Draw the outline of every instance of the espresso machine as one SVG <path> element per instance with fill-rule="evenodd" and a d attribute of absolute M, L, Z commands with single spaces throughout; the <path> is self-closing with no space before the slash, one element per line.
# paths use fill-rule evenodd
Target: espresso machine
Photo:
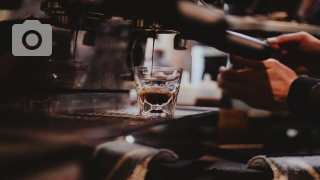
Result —
<path fill-rule="evenodd" d="M 185 39 L 192 39 L 225 52 L 253 59 L 262 60 L 271 57 L 271 48 L 265 43 L 256 39 L 228 30 L 228 23 L 219 9 L 208 4 L 200 5 L 194 2 L 186 0 L 180 1 L 157 1 L 151 3 L 143 0 L 131 1 L 85 1 L 47 0 L 37 4 L 32 12 L 29 7 L 21 7 L 41 17 L 35 17 L 31 14 L 23 19 L 15 19 L 14 15 L 6 20 L 0 22 L 0 27 L 3 37 L 0 53 L 1 64 L 0 78 L 3 94 L 9 93 L 14 97 L 20 97 L 11 101 L 6 94 L 3 98 L 4 107 L 15 106 L 21 103 L 24 111 L 36 111 L 67 113 L 80 112 L 91 113 L 96 111 L 92 109 L 108 107 L 113 108 L 125 107 L 130 103 L 128 99 L 129 90 L 134 89 L 132 67 L 143 63 L 146 38 L 153 37 L 159 33 L 175 33 L 174 49 L 185 49 Z M 12 25 L 21 24 L 26 20 L 38 20 L 43 24 L 50 24 L 52 28 L 52 55 L 47 57 L 35 56 L 13 56 L 11 40 L 12 35 Z M 1 5 L 7 9 L 19 9 L 20 1 L 16 1 L 9 5 Z M 53 111 L 52 100 L 58 101 Z M 72 103 L 71 99 L 80 99 L 79 103 Z M 23 95 L 22 100 L 17 100 L 22 98 L 13 93 Z M 51 94 L 59 94 L 55 98 Z M 95 97 L 91 94 L 100 94 Z M 22 5 L 29 1 L 24 1 Z M 70 94 L 65 96 L 60 94 Z"/>
<path fill-rule="evenodd" d="M 141 129 L 155 126 L 162 127 L 167 124 L 173 124 L 166 132 L 197 139 L 205 138 L 214 142 L 216 138 L 219 110 L 215 108 L 185 107 L 178 108 L 174 117 L 168 118 L 147 119 L 137 115 L 136 109 L 130 105 L 129 91 L 134 88 L 132 68 L 143 64 L 146 41 L 147 37 L 155 37 L 157 33 L 176 33 L 173 49 L 185 49 L 185 39 L 192 39 L 231 54 L 258 60 L 263 60 L 271 57 L 271 48 L 265 43 L 257 39 L 228 30 L 228 22 L 221 11 L 215 7 L 208 5 L 199 5 L 193 1 L 185 0 L 163 0 L 159 1 L 135 0 L 54 0 L 36 1 L 36 6 L 30 1 L 13 0 L 12 3 L 0 2 L 0 9 L 25 9 L 28 14 L 24 18 L 18 17 L 18 11 L 7 14 L 0 24 L 1 39 L 0 52 L 0 106 L 1 118 L 0 136 L 5 137 L 4 144 L 9 142 L 14 145 L 26 142 L 34 143 L 20 151 L 6 151 L 0 159 L 5 159 L 9 153 L 14 157 L 21 157 L 23 162 L 31 158 L 30 152 L 42 152 L 41 155 L 50 154 L 54 148 L 62 152 L 66 149 L 79 148 L 79 141 L 104 140 L 111 140 Z M 43 24 L 50 24 L 52 28 L 52 56 L 12 56 L 12 27 L 16 24 L 22 24 L 27 20 L 37 20 Z M 11 167 L 4 163 L 0 167 Z"/>

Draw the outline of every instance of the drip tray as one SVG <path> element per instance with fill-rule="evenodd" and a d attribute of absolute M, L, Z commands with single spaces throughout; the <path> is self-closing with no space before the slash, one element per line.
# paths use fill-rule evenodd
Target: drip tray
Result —
<path fill-rule="evenodd" d="M 159 121 L 169 119 L 174 119 L 178 117 L 180 117 L 200 114 L 204 112 L 212 110 L 216 110 L 217 112 L 217 109 L 202 108 L 190 107 L 177 107 L 174 117 L 145 117 L 138 114 L 138 109 L 134 107 L 129 107 L 129 108 L 118 110 L 108 110 L 98 111 L 94 113 L 86 113 L 72 114 L 76 116 L 97 117 L 95 116 L 102 117 L 109 117 L 130 118 L 148 120 L 157 120 Z"/>
<path fill-rule="evenodd" d="M 100 110 L 93 113 L 53 114 L 48 116 L 20 115 L 16 114 L 8 117 L 4 120 L 0 121 L 0 134 L 9 134 L 19 136 L 41 139 L 43 138 L 52 140 L 75 141 L 86 139 L 102 139 L 115 138 L 119 136 L 128 134 L 132 132 L 137 131 L 155 126 L 166 126 L 176 124 L 181 129 L 181 125 L 190 131 L 191 128 L 205 124 L 206 128 L 208 123 L 214 126 L 217 124 L 219 109 L 215 108 L 199 107 L 181 107 L 176 108 L 175 116 L 171 117 L 145 117 L 138 115 L 138 111 L 136 107 L 130 107 L 118 110 Z"/>

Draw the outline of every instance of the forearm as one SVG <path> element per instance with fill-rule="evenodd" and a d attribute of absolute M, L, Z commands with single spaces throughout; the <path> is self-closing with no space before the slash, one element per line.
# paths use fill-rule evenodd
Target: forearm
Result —
<path fill-rule="evenodd" d="M 295 80 L 291 85 L 287 99 L 287 104 L 289 111 L 296 115 L 304 117 L 311 117 L 317 118 L 315 117 L 320 117 L 320 79 L 317 79 L 300 77 Z"/>

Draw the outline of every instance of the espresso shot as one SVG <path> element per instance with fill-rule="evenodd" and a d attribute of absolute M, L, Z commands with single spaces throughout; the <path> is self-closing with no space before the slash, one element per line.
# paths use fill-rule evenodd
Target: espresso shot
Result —
<path fill-rule="evenodd" d="M 177 97 L 179 92 L 182 73 L 182 68 L 168 67 L 135 67 L 135 77 L 136 89 L 138 97 L 137 97 L 139 113 L 141 115 L 149 117 L 150 116 L 160 116 L 165 117 L 174 115 L 175 107 L 176 107 Z M 152 74 L 150 73 L 152 70 Z"/>
<path fill-rule="evenodd" d="M 142 100 L 140 101 L 145 101 L 151 104 L 163 105 L 164 104 L 168 103 L 168 101 L 175 98 L 175 94 L 173 93 L 162 92 L 152 91 L 145 91 L 147 92 L 142 92 L 137 96 L 139 96 L 138 98 Z"/>

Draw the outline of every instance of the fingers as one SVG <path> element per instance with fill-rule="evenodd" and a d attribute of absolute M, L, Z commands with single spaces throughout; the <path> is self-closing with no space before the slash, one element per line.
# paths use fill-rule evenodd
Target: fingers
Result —
<path fill-rule="evenodd" d="M 222 79 L 230 81 L 238 82 L 242 82 L 246 80 L 250 75 L 251 74 L 250 71 L 252 70 L 248 69 L 242 69 L 238 70 L 232 69 L 226 69 L 225 67 L 221 67 L 219 70 L 219 74 Z"/>
<path fill-rule="evenodd" d="M 241 83 L 237 83 L 232 81 L 228 81 L 228 80 L 222 78 L 221 75 L 218 75 L 217 79 L 219 87 L 220 87 L 224 90 L 222 91 L 231 98 L 239 99 L 240 98 L 239 93 L 243 92 L 244 91 L 243 86 Z"/>
<path fill-rule="evenodd" d="M 254 70 L 264 70 L 272 68 L 276 68 L 284 65 L 277 60 L 272 58 L 268 59 L 264 61 L 259 61 L 247 59 L 239 57 L 235 57 L 235 58 L 237 62 L 238 63 L 248 68 L 252 68 Z M 244 71 L 248 71 L 251 69 L 244 69 L 241 71 L 246 72 Z M 231 73 L 233 72 L 228 72 Z M 236 74 L 239 75 L 241 74 Z M 239 73 L 238 71 L 237 73 Z"/>
<path fill-rule="evenodd" d="M 238 91 L 242 89 L 241 85 L 240 83 L 236 83 L 231 81 L 226 81 L 228 80 L 223 79 L 220 77 L 218 77 L 218 85 L 222 88 L 226 90 Z"/>
<path fill-rule="evenodd" d="M 288 47 L 289 49 L 291 48 L 296 49 L 302 41 L 311 37 L 311 38 L 313 37 L 305 32 L 299 32 L 297 33 L 284 34 L 277 37 L 268 38 L 267 41 L 268 44 L 272 47 L 275 52 L 273 56 L 274 58 L 278 58 L 285 57 L 287 54 L 288 56 Z"/>
<path fill-rule="evenodd" d="M 280 50 L 281 49 L 278 43 L 277 42 L 277 37 L 272 37 L 267 39 L 267 43 L 275 50 Z"/>
<path fill-rule="evenodd" d="M 233 99 L 237 99 L 241 100 L 242 96 L 241 98 L 241 94 L 244 93 L 239 91 L 237 93 L 237 91 L 223 90 L 223 91 L 228 97 Z"/>
<path fill-rule="evenodd" d="M 247 68 L 243 69 L 226 69 L 225 67 L 221 67 L 219 70 L 219 75 L 220 75 L 222 79 L 229 81 L 237 82 L 240 83 L 245 82 L 254 77 L 264 72 L 268 69 L 280 66 L 281 63 L 276 60 L 272 59 L 270 59 L 260 62 L 262 61 L 251 60 L 239 57 L 236 57 L 236 61 L 240 64 L 245 66 Z"/>
<path fill-rule="evenodd" d="M 266 69 L 266 68 L 263 61 L 259 61 L 253 60 L 248 59 L 236 56 L 235 55 L 235 60 L 236 60 L 238 64 L 244 66 L 248 68 L 259 69 Z"/>
<path fill-rule="evenodd" d="M 284 34 L 277 37 L 269 38 L 268 37 L 267 41 L 270 45 L 275 47 L 275 48 L 279 47 L 279 45 L 287 43 L 298 43 L 302 41 L 304 39 L 310 35 L 305 32 L 300 32 L 296 33 Z"/>

